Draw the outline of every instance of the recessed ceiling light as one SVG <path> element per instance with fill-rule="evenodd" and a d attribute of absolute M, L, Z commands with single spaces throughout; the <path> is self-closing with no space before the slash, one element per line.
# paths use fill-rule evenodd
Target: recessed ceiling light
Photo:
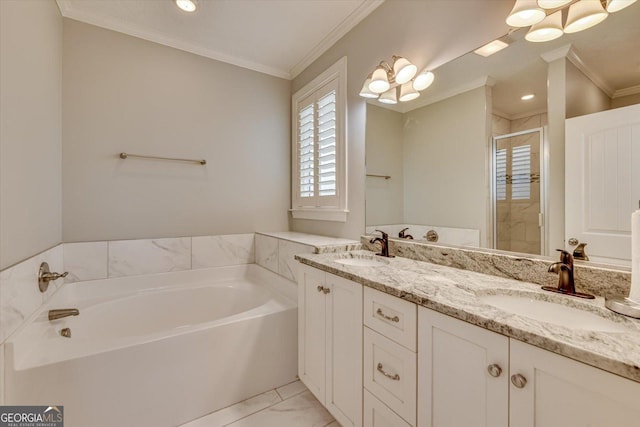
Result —
<path fill-rule="evenodd" d="M 176 5 L 182 10 L 186 12 L 193 12 L 197 9 L 197 4 L 196 0 L 174 0 Z"/>
<path fill-rule="evenodd" d="M 526 101 L 533 99 L 535 96 L 535 94 L 527 94 L 523 96 L 522 95 L 521 100 Z"/>
<path fill-rule="evenodd" d="M 499 40 L 495 40 L 475 50 L 474 53 L 475 53 L 484 57 L 487 57 L 496 53 L 505 48 L 509 45 L 503 41 Z"/>

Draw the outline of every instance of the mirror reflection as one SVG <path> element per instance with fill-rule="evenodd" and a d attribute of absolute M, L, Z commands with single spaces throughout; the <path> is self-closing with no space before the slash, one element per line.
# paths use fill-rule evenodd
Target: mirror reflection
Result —
<path fill-rule="evenodd" d="M 482 57 L 472 52 L 433 70 L 436 80 L 417 100 L 390 106 L 371 100 L 367 101 L 366 154 L 366 232 L 382 228 L 396 238 L 404 228 L 404 237 L 453 245 L 483 247 L 530 254 L 553 255 L 556 248 L 576 249 L 580 243 L 587 243 L 582 249 L 593 261 L 627 264 L 625 245 L 630 245 L 630 238 L 615 240 L 625 248 L 610 259 L 598 249 L 598 238 L 589 243 L 589 233 L 580 235 L 582 242 L 565 234 L 565 221 L 582 221 L 576 216 L 591 217 L 582 198 L 579 206 L 566 206 L 573 218 L 565 218 L 565 160 L 572 163 L 577 159 L 569 153 L 565 158 L 565 125 L 584 115 L 627 108 L 640 102 L 640 4 L 634 4 L 593 28 L 548 42 L 534 43 L 525 40 L 526 28 L 502 37 L 510 46 L 492 56 Z M 620 197 L 628 198 L 614 216 L 625 218 L 639 206 L 640 176 L 634 175 L 632 189 Z M 612 234 L 627 233 L 625 224 Z M 631 167 L 640 170 L 640 164 Z"/>

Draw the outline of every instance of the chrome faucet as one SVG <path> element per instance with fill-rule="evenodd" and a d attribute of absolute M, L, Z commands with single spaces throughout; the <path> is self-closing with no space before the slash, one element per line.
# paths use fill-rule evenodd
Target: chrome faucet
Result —
<path fill-rule="evenodd" d="M 51 321 L 71 316 L 75 316 L 79 315 L 79 310 L 74 308 L 70 308 L 72 309 L 55 309 L 49 310 L 48 315 L 48 319 Z"/>
<path fill-rule="evenodd" d="M 389 246 L 388 235 L 387 233 L 380 230 L 375 230 L 382 234 L 382 237 L 376 237 L 370 240 L 370 243 L 373 244 L 377 242 L 380 242 L 381 246 L 381 252 L 376 254 L 377 255 L 385 257 L 394 257 L 390 255 L 389 254 Z"/>
<path fill-rule="evenodd" d="M 413 239 L 413 236 L 409 234 L 406 234 L 405 231 L 409 229 L 408 227 L 401 230 L 398 235 L 399 238 L 408 239 Z"/>
<path fill-rule="evenodd" d="M 589 299 L 594 299 L 593 295 L 577 292 L 575 288 L 574 267 L 574 257 L 568 252 L 558 248 L 557 251 L 561 252 L 560 261 L 549 265 L 548 272 L 558 274 L 558 286 L 554 288 L 550 286 L 542 286 L 543 290 Z"/>

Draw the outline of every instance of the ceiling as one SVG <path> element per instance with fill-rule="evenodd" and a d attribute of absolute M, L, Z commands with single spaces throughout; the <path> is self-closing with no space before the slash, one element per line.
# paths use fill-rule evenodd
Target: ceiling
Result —
<path fill-rule="evenodd" d="M 198 0 L 198 10 L 193 13 L 186 13 L 177 8 L 172 0 L 57 0 L 61 13 L 65 17 L 106 28 L 239 66 L 286 79 L 292 79 L 321 55 L 338 40 L 381 4 L 385 0 Z"/>

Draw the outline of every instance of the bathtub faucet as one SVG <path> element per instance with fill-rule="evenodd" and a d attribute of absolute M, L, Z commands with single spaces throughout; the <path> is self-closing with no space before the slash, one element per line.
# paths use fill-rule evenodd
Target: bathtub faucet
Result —
<path fill-rule="evenodd" d="M 48 315 L 48 319 L 51 321 L 71 316 L 75 316 L 79 315 L 79 310 L 74 308 L 70 308 L 72 309 L 55 309 L 49 310 Z"/>

